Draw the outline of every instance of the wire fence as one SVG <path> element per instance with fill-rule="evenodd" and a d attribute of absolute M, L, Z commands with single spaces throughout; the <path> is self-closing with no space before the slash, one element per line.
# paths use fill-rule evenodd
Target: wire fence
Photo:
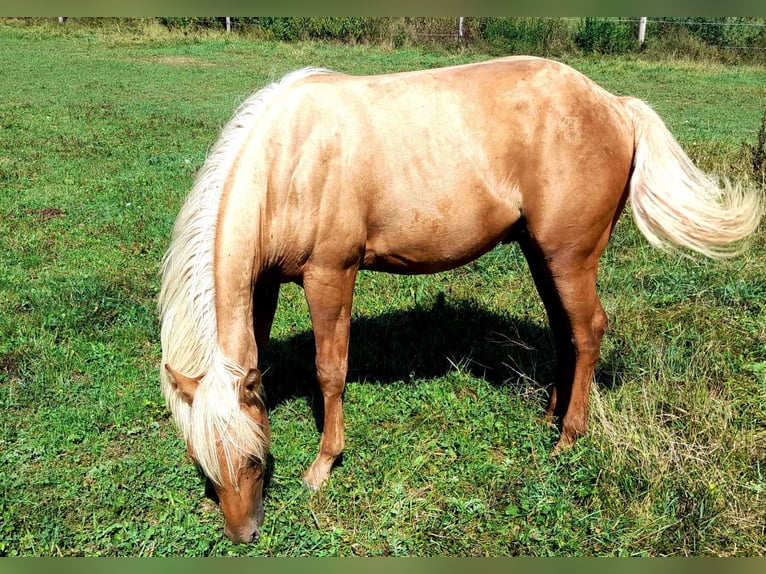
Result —
<path fill-rule="evenodd" d="M 657 52 L 670 52 L 698 57 L 720 56 L 724 59 L 732 59 L 731 55 L 735 54 L 749 60 L 762 61 L 766 52 L 766 19 L 747 17 L 684 18 L 670 17 L 590 17 L 570 18 L 490 18 L 470 19 L 469 28 L 478 28 L 479 34 L 483 40 L 512 49 L 532 48 L 549 54 L 552 46 L 558 45 L 563 52 L 570 51 L 572 45 L 581 52 L 611 53 L 624 53 L 648 49 Z"/>
<path fill-rule="evenodd" d="M 759 35 L 764 43 L 760 45 L 736 45 L 718 44 L 719 48 L 739 50 L 751 50 L 762 51 L 766 50 L 766 19 L 761 18 L 745 20 L 741 18 L 710 19 L 668 18 L 660 18 L 636 17 L 634 18 L 611 18 L 615 21 L 640 25 L 642 18 L 649 25 L 654 24 L 660 31 L 662 26 L 686 27 L 692 29 L 745 29 L 756 32 L 753 36 Z"/>
<path fill-rule="evenodd" d="M 584 22 L 595 21 L 634 26 L 636 30 L 636 39 L 641 43 L 661 36 L 670 29 L 685 29 L 691 32 L 695 32 L 709 43 L 719 48 L 738 50 L 766 51 L 766 18 L 721 17 L 717 18 L 688 18 L 666 17 L 662 18 L 640 17 L 609 17 L 595 18 L 573 17 L 563 17 L 559 18 L 537 18 L 543 21 L 561 21 L 569 23 L 572 28 L 576 28 Z M 724 29 L 749 30 L 747 34 L 738 34 L 741 38 L 745 38 L 750 43 L 735 45 L 720 42 L 722 38 L 731 39 L 731 35 L 722 34 L 706 33 L 705 29 L 709 30 Z M 416 32 L 419 37 L 453 37 L 464 38 L 464 20 L 472 20 L 460 17 L 455 32 L 440 33 Z M 528 20 L 510 17 L 505 19 L 509 21 Z M 646 26 L 650 31 L 641 33 L 642 24 Z"/>
<path fill-rule="evenodd" d="M 254 33 L 266 38 L 287 41 L 311 39 L 326 39 L 347 42 L 388 42 L 396 46 L 419 41 L 478 45 L 499 51 L 524 51 L 543 55 L 574 50 L 585 52 L 615 53 L 628 52 L 664 44 L 672 50 L 708 48 L 743 54 L 753 54 L 762 59 L 766 54 L 766 18 L 744 17 L 542 17 L 306 17 L 177 17 L 156 19 L 169 28 L 201 28 L 225 30 L 234 33 Z M 63 24 L 69 19 L 57 18 Z"/>

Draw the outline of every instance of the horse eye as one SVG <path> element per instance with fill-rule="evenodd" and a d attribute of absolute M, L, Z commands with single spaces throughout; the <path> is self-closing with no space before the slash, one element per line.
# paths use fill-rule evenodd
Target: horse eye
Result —
<path fill-rule="evenodd" d="M 263 464 L 259 459 L 251 456 L 248 460 L 248 467 L 254 470 L 258 476 L 263 475 Z"/>

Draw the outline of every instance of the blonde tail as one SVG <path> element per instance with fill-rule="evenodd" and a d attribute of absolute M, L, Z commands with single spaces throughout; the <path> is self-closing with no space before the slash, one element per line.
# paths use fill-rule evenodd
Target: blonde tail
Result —
<path fill-rule="evenodd" d="M 634 170 L 630 183 L 630 197 L 634 221 L 651 244 L 665 249 L 679 247 L 690 249 L 711 258 L 718 258 L 736 255 L 744 249 L 742 240 L 756 230 L 764 209 L 756 191 L 724 179 L 719 183 L 694 165 L 657 114 L 646 103 L 634 98 L 623 98 L 622 102 L 632 119 L 635 132 Z"/>

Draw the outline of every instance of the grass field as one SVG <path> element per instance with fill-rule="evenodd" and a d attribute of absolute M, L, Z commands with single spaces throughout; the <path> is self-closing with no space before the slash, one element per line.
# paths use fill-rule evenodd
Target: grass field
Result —
<path fill-rule="evenodd" d="M 352 73 L 378 73 L 482 60 L 483 54 L 364 46 L 265 43 L 214 35 L 204 37 L 35 26 L 0 24 L 0 556 L 331 555 L 507 556 L 512 555 L 763 555 L 766 551 L 766 244 L 762 226 L 745 256 L 719 264 L 665 254 L 650 248 L 625 214 L 603 259 L 598 285 L 611 321 L 591 398 L 590 432 L 569 453 L 551 458 L 556 433 L 540 422 L 553 363 L 545 313 L 517 246 L 503 246 L 462 269 L 435 276 L 403 277 L 365 273 L 358 280 L 345 405 L 347 436 L 345 453 L 325 489 L 313 495 L 300 481 L 318 446 L 311 329 L 301 290 L 284 287 L 263 376 L 272 420 L 273 470 L 266 493 L 266 521 L 258 544 L 234 547 L 222 535 L 222 517 L 176 434 L 159 391 L 158 268 L 177 211 L 223 122 L 252 90 L 292 69 L 314 64 Z M 751 178 L 744 142 L 754 143 L 766 99 L 765 69 L 623 58 L 568 61 L 615 93 L 637 95 L 652 103 L 697 162 L 737 178 Z"/>

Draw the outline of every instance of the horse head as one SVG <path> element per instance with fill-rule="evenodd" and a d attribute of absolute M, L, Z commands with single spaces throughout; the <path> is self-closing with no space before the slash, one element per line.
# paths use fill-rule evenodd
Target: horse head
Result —
<path fill-rule="evenodd" d="M 239 416 L 235 416 L 233 421 L 221 421 L 215 426 L 214 435 L 211 441 L 210 432 L 195 432 L 194 425 L 186 435 L 187 450 L 197 465 L 201 467 L 214 486 L 225 520 L 224 532 L 229 539 L 236 543 L 253 542 L 258 539 L 264 515 L 262 495 L 265 471 L 265 450 L 263 446 L 269 443 L 270 429 L 265 405 L 261 397 L 261 376 L 258 369 L 252 369 L 235 381 Z M 198 420 L 210 420 L 209 411 L 214 410 L 203 391 L 205 376 L 189 377 L 165 365 L 171 386 L 192 409 L 192 420 L 197 419 L 195 411 L 202 410 Z M 261 446 L 256 453 L 241 439 L 249 434 L 257 434 L 254 438 Z"/>

